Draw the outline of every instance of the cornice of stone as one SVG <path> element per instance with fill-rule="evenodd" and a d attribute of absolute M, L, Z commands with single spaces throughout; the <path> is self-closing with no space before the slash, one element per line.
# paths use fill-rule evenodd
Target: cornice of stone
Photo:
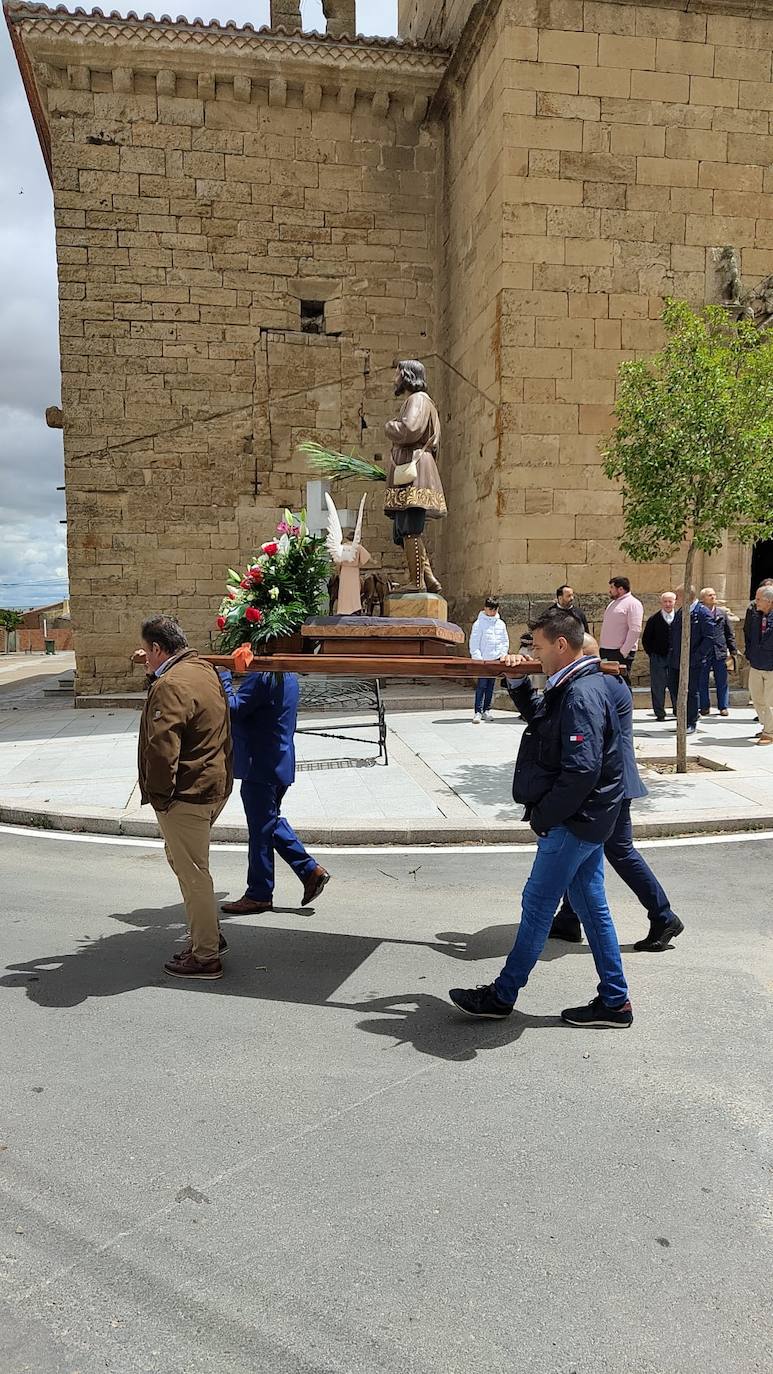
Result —
<path fill-rule="evenodd" d="M 51 172 L 51 146 L 46 110 L 48 89 L 67 87 L 80 91 L 92 90 L 92 72 L 101 79 L 109 72 L 115 94 L 132 95 L 136 74 L 154 77 L 157 93 L 172 98 L 194 78 L 199 99 L 215 99 L 224 83 L 232 83 L 233 100 L 250 101 L 257 86 L 266 89 L 269 105 L 284 106 L 290 89 L 300 89 L 303 106 L 312 110 L 320 109 L 324 93 L 333 94 L 338 110 L 351 114 L 365 96 L 369 113 L 379 120 L 391 113 L 411 123 L 422 123 L 445 70 L 449 54 L 439 49 L 389 38 L 335 37 L 197 20 L 128 16 L 96 9 L 91 12 L 6 0 L 4 13 L 49 176 Z"/>
<path fill-rule="evenodd" d="M 133 51 L 138 66 L 146 67 L 151 54 L 190 55 L 200 62 L 200 55 L 206 53 L 209 60 L 217 62 L 226 57 L 248 57 L 251 65 L 258 60 L 316 64 L 357 77 L 375 71 L 440 81 L 450 54 L 439 49 L 390 38 L 357 36 L 333 38 L 323 34 L 294 32 L 227 23 L 148 16 L 105 14 L 99 9 L 69 11 L 63 6 L 52 9 L 45 5 L 10 0 L 4 6 L 9 28 L 16 29 L 35 60 L 49 61 L 51 51 L 63 52 L 71 45 L 80 51 L 118 45 Z"/>

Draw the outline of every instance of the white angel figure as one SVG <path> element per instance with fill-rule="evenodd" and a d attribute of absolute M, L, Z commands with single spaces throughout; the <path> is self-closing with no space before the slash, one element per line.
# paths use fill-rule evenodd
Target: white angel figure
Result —
<path fill-rule="evenodd" d="M 325 498 L 329 513 L 328 520 L 327 547 L 339 577 L 336 613 L 340 615 L 348 615 L 361 612 L 360 568 L 370 561 L 371 556 L 361 543 L 361 534 L 366 496 L 362 497 L 352 543 L 345 543 L 339 515 L 331 496 L 326 491 Z"/>

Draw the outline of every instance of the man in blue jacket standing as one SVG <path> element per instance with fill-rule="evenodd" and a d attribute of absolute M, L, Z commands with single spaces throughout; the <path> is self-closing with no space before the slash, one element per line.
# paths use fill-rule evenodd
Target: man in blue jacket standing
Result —
<path fill-rule="evenodd" d="M 598 996 L 588 1005 L 564 1010 L 561 1018 L 570 1025 L 628 1027 L 633 1019 L 618 940 L 604 891 L 604 845 L 615 826 L 624 796 L 622 743 L 618 714 L 605 685 L 598 658 L 583 653 L 584 627 L 573 614 L 553 606 L 531 624 L 535 653 L 548 677 L 544 693 L 537 692 L 529 680 L 507 682 L 514 701 L 527 722 L 518 753 L 513 784 L 513 798 L 526 807 L 526 816 L 537 836 L 537 854 L 522 896 L 522 915 L 515 944 L 495 983 L 474 989 L 451 989 L 450 998 L 463 1013 L 498 1020 L 509 1015 L 544 947 L 558 903 L 566 890 L 586 931 L 599 978 Z"/>
<path fill-rule="evenodd" d="M 640 776 L 635 754 L 633 727 L 633 704 L 631 694 L 619 678 L 609 675 L 603 680 L 618 714 L 622 739 L 624 796 L 615 827 L 604 846 L 605 858 L 638 899 L 647 912 L 650 924 L 648 935 L 634 944 L 636 951 L 661 952 L 667 949 L 671 941 L 683 932 L 684 926 L 671 907 L 668 896 L 644 858 L 634 846 L 631 816 L 631 800 L 647 796 L 647 789 Z M 582 939 L 581 924 L 567 895 L 552 924 L 550 937 L 577 943 Z M 584 652 L 598 657 L 598 645 L 591 635 L 585 635 Z"/>
<path fill-rule="evenodd" d="M 687 734 L 695 733 L 699 716 L 699 699 L 700 683 L 704 662 L 714 651 L 714 624 L 708 609 L 698 601 L 695 587 L 690 587 L 690 632 L 687 713 Z M 677 587 L 676 613 L 670 627 L 669 684 L 672 697 L 676 701 L 679 685 L 683 604 L 684 606 L 684 586 Z"/>
<path fill-rule="evenodd" d="M 247 889 L 242 899 L 222 904 L 222 912 L 229 914 L 253 914 L 272 910 L 273 904 L 275 851 L 290 866 L 303 884 L 302 906 L 308 905 L 320 895 L 330 876 L 307 851 L 281 811 L 283 797 L 295 778 L 294 736 L 297 722 L 299 691 L 296 675 L 266 672 L 249 674 L 235 687 L 230 673 L 221 669 L 220 674 L 230 707 L 234 758 L 234 776 L 241 779 L 241 792 L 249 833 Z"/>

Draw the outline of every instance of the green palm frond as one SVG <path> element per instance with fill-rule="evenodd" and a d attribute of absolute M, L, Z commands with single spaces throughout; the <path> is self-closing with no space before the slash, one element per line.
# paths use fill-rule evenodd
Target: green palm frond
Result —
<path fill-rule="evenodd" d="M 373 481 L 386 481 L 386 472 L 376 464 L 354 454 L 344 454 L 328 448 L 314 441 L 309 440 L 301 443 L 298 449 L 309 458 L 309 466 L 331 481 L 350 480 Z"/>

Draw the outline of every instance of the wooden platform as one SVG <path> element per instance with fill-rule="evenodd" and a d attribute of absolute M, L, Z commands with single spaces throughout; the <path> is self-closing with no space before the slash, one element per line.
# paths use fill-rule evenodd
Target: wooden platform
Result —
<path fill-rule="evenodd" d="M 541 664 L 534 659 L 506 669 L 501 661 L 484 661 L 461 657 L 412 657 L 384 652 L 378 655 L 333 654 L 269 655 L 248 658 L 237 650 L 235 655 L 201 655 L 208 662 L 236 673 L 269 672 L 376 678 L 404 677 L 461 679 L 472 680 L 507 676 L 512 679 L 543 672 Z M 606 674 L 619 675 L 621 665 L 603 660 L 601 667 Z"/>
<path fill-rule="evenodd" d="M 397 618 L 354 616 L 313 617 L 303 625 L 301 631 L 304 642 L 310 641 L 318 646 L 318 653 L 327 659 L 342 655 L 360 658 L 448 658 L 454 646 L 464 644 L 465 635 L 460 627 L 443 620 L 406 617 Z"/>

